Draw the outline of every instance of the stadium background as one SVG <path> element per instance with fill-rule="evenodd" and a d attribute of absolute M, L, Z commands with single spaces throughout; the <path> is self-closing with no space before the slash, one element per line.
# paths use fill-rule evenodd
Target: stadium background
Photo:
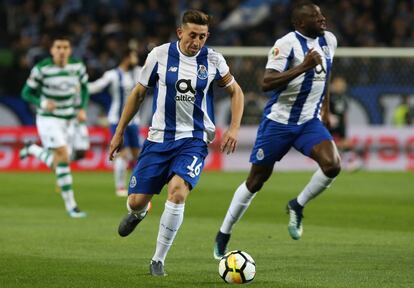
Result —
<path fill-rule="evenodd" d="M 16 152 L 25 138 L 36 139 L 35 130 L 17 128 L 35 125 L 33 109 L 20 98 L 20 91 L 34 63 L 48 55 L 51 33 L 58 29 L 67 31 L 72 36 L 74 56 L 84 60 L 91 80 L 96 79 L 117 64 L 120 48 L 129 45 L 137 48 L 142 64 L 148 52 L 156 45 L 175 39 L 174 28 L 180 20 L 180 11 L 189 8 L 198 8 L 214 15 L 209 44 L 225 54 L 232 71 L 246 94 L 246 106 L 241 135 L 240 148 L 233 158 L 224 157 L 217 153 L 212 153 L 207 165 L 208 169 L 243 170 L 248 169 L 247 157 L 253 142 L 254 130 L 260 119 L 267 97 L 260 88 L 267 52 L 276 39 L 291 30 L 289 13 L 292 3 L 285 0 L 223 1 L 103 1 L 3 1 L 0 10 L 1 19 L 0 72 L 0 169 L 38 169 L 42 166 L 35 159 L 20 163 Z M 408 95 L 410 104 L 414 106 L 412 78 L 414 63 L 414 50 L 407 48 L 414 44 L 414 12 L 413 3 L 409 1 L 318 1 L 328 20 L 328 27 L 338 38 L 339 47 L 332 76 L 343 76 L 347 82 L 349 136 L 363 154 L 366 169 L 395 170 L 414 170 L 414 139 L 408 127 L 393 128 L 392 118 L 396 107 L 400 104 L 402 95 Z M 109 95 L 105 92 L 91 97 L 88 114 L 93 146 L 87 159 L 75 164 L 75 169 L 108 169 L 111 164 L 106 162 L 105 149 L 109 136 L 104 129 L 96 128 L 104 125 L 104 116 L 110 104 Z M 216 122 L 219 129 L 226 126 L 229 121 L 229 100 L 219 89 L 216 93 Z M 280 165 L 280 169 L 313 169 L 314 165 L 293 151 Z M 148 96 L 141 111 L 142 125 L 147 126 L 151 116 L 151 96 Z"/>

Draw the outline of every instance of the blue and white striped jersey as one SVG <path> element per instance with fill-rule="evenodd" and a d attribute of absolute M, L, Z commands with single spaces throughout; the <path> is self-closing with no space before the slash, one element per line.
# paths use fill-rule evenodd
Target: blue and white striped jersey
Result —
<path fill-rule="evenodd" d="M 108 120 L 110 124 L 118 124 L 120 118 L 125 104 L 128 96 L 138 81 L 140 73 L 142 67 L 137 66 L 132 69 L 128 71 L 124 71 L 120 68 L 116 68 L 105 72 L 103 76 L 95 81 L 88 84 L 88 89 L 90 94 L 98 93 L 102 91 L 108 87 L 111 98 L 111 105 L 108 114 Z M 139 119 L 137 114 L 130 123 L 133 124 L 139 124 Z"/>
<path fill-rule="evenodd" d="M 186 56 L 180 51 L 178 42 L 173 42 L 156 47 L 150 52 L 141 72 L 139 83 L 146 87 L 155 87 L 153 103 L 153 114 L 148 137 L 150 141 L 161 143 L 191 137 L 197 138 L 209 143 L 213 141 L 215 134 L 212 81 L 221 79 L 229 73 L 229 68 L 223 56 L 210 48 L 204 47 L 193 57 Z M 225 86 L 230 86 L 234 82 L 233 78 Z"/>
<path fill-rule="evenodd" d="M 283 72 L 302 63 L 307 52 L 312 48 L 322 55 L 322 64 L 304 73 L 292 80 L 284 87 L 275 90 L 264 111 L 266 117 L 274 121 L 284 124 L 290 124 L 299 125 L 314 118 L 321 118 L 320 113 L 321 107 L 326 91 L 326 87 L 331 69 L 333 58 L 337 44 L 336 37 L 330 32 L 326 31 L 324 36 L 315 39 L 307 37 L 297 31 L 289 33 L 276 41 L 269 53 L 266 69 L 272 69 Z"/>

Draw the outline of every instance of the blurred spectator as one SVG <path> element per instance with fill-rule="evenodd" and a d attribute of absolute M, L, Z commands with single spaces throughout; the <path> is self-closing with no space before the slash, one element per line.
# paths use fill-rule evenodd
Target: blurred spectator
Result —
<path fill-rule="evenodd" d="M 220 30 L 220 24 L 246 0 L 223 1 L 219 0 L 116 0 L 69 0 L 65 1 L 59 0 L 42 1 L 38 0 L 4 0 L 0 5 L 0 86 L 0 94 L 18 95 L 22 84 L 33 64 L 48 53 L 50 42 L 49 36 L 54 30 L 63 28 L 71 34 L 72 38 L 74 56 L 83 59 L 87 66 L 92 81 L 105 71 L 114 67 L 118 61 L 120 48 L 132 38 L 139 42 L 138 51 L 141 60 L 145 61 L 145 55 L 155 46 L 175 38 L 175 34 L 171 28 L 175 26 L 182 10 L 193 8 L 201 9 L 213 16 L 213 20 L 209 42 L 211 46 L 225 45 L 236 46 L 272 46 L 275 38 L 284 35 L 291 29 L 290 16 L 288 12 L 295 1 L 280 0 L 268 1 L 270 14 L 255 25 L 239 29 L 235 27 L 228 30 Z M 414 42 L 414 2 L 397 0 L 390 1 L 382 0 L 326 0 L 316 2 L 326 14 L 329 29 L 337 35 L 340 46 L 368 47 L 373 46 L 412 46 Z M 240 67 L 240 74 L 235 78 L 246 77 L 257 80 L 255 73 L 264 72 L 252 63 L 247 63 L 248 67 Z M 361 83 L 369 82 L 368 75 L 372 75 L 364 71 L 354 77 Z M 387 81 L 393 80 L 389 73 L 378 75 Z M 375 71 L 384 70 L 373 67 Z M 339 63 L 347 60 L 338 59 Z"/>
<path fill-rule="evenodd" d="M 401 102 L 397 107 L 394 112 L 393 119 L 393 123 L 395 126 L 402 127 L 404 126 L 413 124 L 414 114 L 414 107 L 410 107 L 409 100 L 409 96 L 404 94 L 401 98 Z"/>
<path fill-rule="evenodd" d="M 338 149 L 341 155 L 342 161 L 342 165 L 345 170 L 352 171 L 359 170 L 362 166 L 362 157 L 355 150 L 355 148 L 352 142 L 347 136 L 347 114 L 346 114 L 348 106 L 347 83 L 345 78 L 341 76 L 335 76 L 331 82 L 329 104 L 330 113 L 329 118 L 330 125 L 329 130 L 332 135 L 333 136 Z"/>

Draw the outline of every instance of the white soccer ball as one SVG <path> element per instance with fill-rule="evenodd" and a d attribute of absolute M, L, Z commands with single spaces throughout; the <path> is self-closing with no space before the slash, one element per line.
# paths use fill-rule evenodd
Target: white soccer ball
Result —
<path fill-rule="evenodd" d="M 219 262 L 219 274 L 222 279 L 227 283 L 236 284 L 242 284 L 251 282 L 254 278 L 256 273 L 256 266 L 255 262 L 251 256 L 247 253 L 243 251 L 237 250 L 227 252 Z"/>

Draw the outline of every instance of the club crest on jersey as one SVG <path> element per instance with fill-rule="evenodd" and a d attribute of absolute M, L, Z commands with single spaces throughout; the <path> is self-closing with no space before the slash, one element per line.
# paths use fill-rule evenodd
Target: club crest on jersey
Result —
<path fill-rule="evenodd" d="M 130 185 L 128 185 L 132 188 L 134 188 L 135 187 L 137 183 L 136 178 L 135 176 L 132 176 L 130 181 Z"/>
<path fill-rule="evenodd" d="M 208 75 L 208 72 L 206 66 L 202 65 L 199 65 L 199 67 L 197 73 L 197 77 L 202 80 L 203 80 L 207 79 Z"/>
<path fill-rule="evenodd" d="M 262 148 L 259 148 L 256 154 L 256 157 L 259 161 L 264 159 L 264 152 Z"/>

